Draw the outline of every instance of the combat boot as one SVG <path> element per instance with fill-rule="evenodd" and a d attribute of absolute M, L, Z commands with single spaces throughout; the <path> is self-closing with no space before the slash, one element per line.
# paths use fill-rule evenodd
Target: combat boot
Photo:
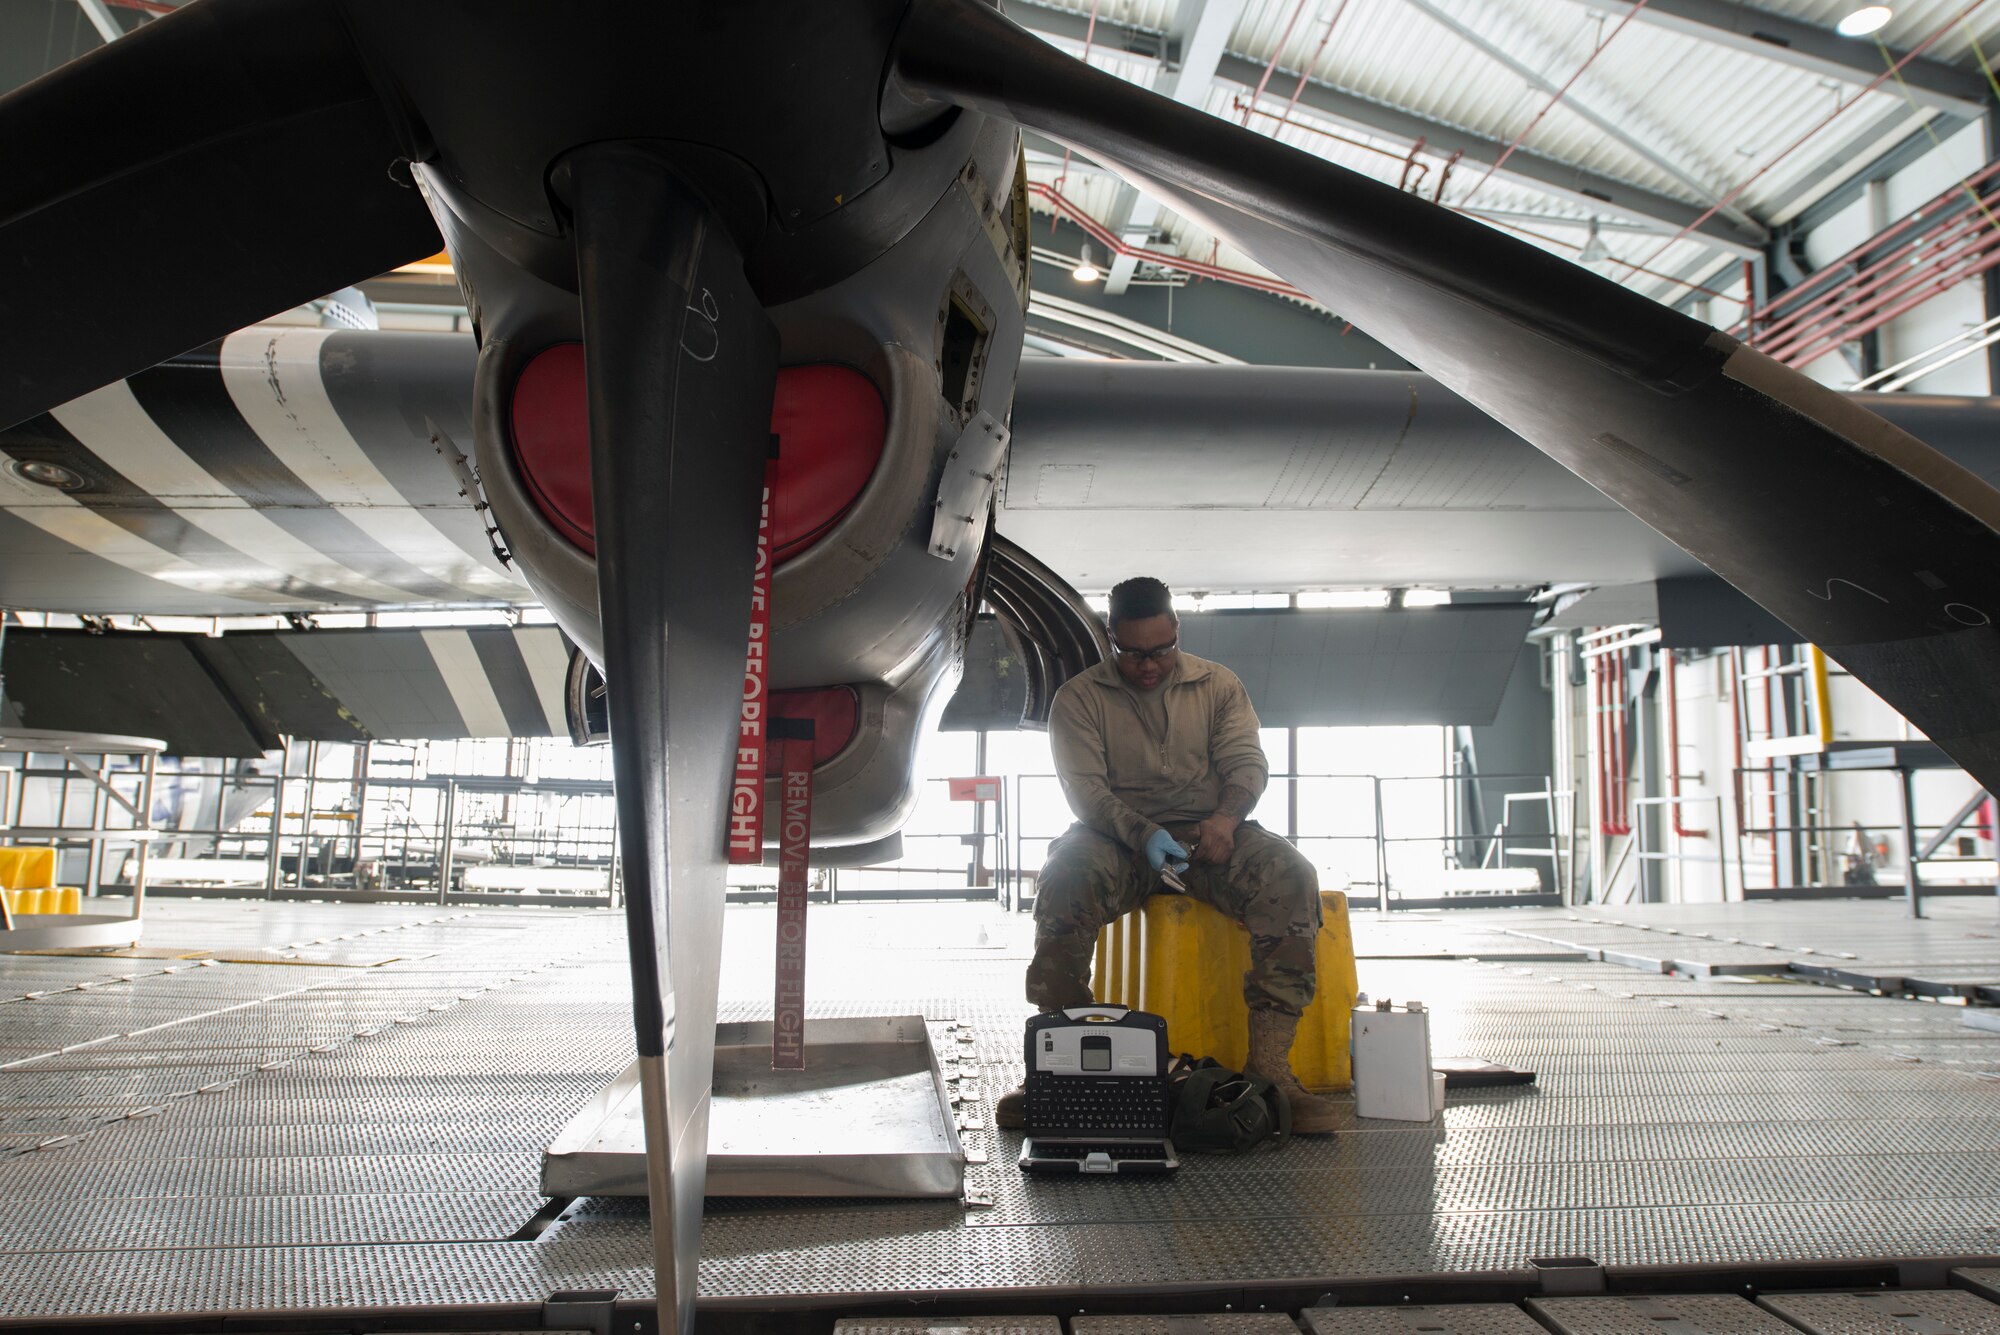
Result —
<path fill-rule="evenodd" d="M 1258 1008 L 1249 1012 L 1249 1053 L 1245 1072 L 1269 1080 L 1285 1094 L 1290 1109 L 1291 1129 L 1294 1134 L 1333 1134 L 1339 1127 L 1339 1112 L 1332 1102 L 1307 1091 L 1298 1080 L 1291 1067 L 1290 1056 L 1300 1016 L 1272 1009 Z"/>
<path fill-rule="evenodd" d="M 995 1106 L 995 1123 L 1000 1129 L 1021 1130 L 1026 1128 L 1026 1091 L 1024 1083 L 1001 1096 Z"/>

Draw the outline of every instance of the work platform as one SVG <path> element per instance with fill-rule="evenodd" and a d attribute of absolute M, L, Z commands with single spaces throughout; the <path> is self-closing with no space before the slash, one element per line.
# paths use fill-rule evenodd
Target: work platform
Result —
<path fill-rule="evenodd" d="M 813 1015 L 922 1014 L 955 1065 L 968 1164 L 962 1201 L 710 1201 L 703 1240 L 702 1303 L 714 1330 L 773 1307 L 836 1315 L 935 1314 L 977 1335 L 979 1313 L 1056 1314 L 1277 1308 L 1312 1334 L 1527 1329 L 1519 1306 L 1452 1308 L 1586 1289 L 1821 1289 L 2000 1284 L 2000 1033 L 1963 1023 L 2000 971 L 2000 905 L 1959 899 L 1912 923 L 1891 903 L 1492 910 L 1354 916 L 1363 990 L 1432 1007 L 1436 1055 L 1489 1057 L 1538 1070 L 1534 1087 L 1454 1092 L 1438 1125 L 1352 1121 L 1343 1134 L 1237 1158 L 1194 1156 L 1169 1180 L 1026 1180 L 1013 1165 L 1019 1138 L 991 1128 L 991 1102 L 1018 1078 L 1027 919 L 979 904 L 824 906 L 811 915 Z M 543 1148 L 626 1063 L 631 1048 L 622 918 L 608 911 L 179 901 L 149 906 L 146 948 L 121 956 L 0 955 L 0 1317 L 36 1321 L 96 1315 L 391 1311 L 409 1328 L 476 1308 L 498 1326 L 539 1326 L 552 1293 L 614 1290 L 628 1302 L 651 1295 L 651 1253 L 643 1201 L 548 1202 L 536 1189 Z M 738 906 L 727 913 L 723 1019 L 767 1015 L 773 912 Z M 1964 981 L 1942 1002 L 1900 985 L 1882 997 L 1793 971 L 1819 961 L 1865 980 Z M 1757 1320 L 1832 1312 L 1810 1330 L 1911 1329 L 1768 1295 Z M 1550 1320 L 1559 1331 L 1661 1328 L 1628 1303 Z M 1097 1335 L 1194 1335 L 1195 1325 L 1153 1322 Z M 1373 1318 L 1355 1307 L 1408 1299 L 1431 1307 Z M 1897 1269 L 1897 1257 L 1950 1262 Z"/>

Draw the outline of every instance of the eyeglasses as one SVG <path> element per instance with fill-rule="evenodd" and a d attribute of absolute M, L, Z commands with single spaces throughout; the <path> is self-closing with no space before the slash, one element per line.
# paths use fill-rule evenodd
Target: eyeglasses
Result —
<path fill-rule="evenodd" d="M 1114 643 L 1114 647 L 1119 658 L 1124 662 L 1134 664 L 1163 659 L 1177 650 L 1178 642 L 1177 638 L 1164 645 L 1149 649 L 1138 650 L 1125 648 Z"/>

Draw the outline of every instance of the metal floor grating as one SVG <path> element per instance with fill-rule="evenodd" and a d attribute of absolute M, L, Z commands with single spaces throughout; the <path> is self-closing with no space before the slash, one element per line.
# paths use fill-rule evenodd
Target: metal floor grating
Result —
<path fill-rule="evenodd" d="M 1546 1321 L 1558 1335 L 1796 1335 L 1787 1322 L 1737 1295 L 1651 1295 L 1643 1297 L 1573 1297 L 1530 1300 L 1527 1306 Z"/>
<path fill-rule="evenodd" d="M 704 1297 L 1117 1287 L 1521 1270 L 1533 1256 L 1586 1255 L 1605 1265 L 1714 1265 L 1915 1255 L 2000 1256 L 2000 1080 L 2000 1034 L 1964 1028 L 1952 1006 L 1785 983 L 1642 972 L 1508 934 L 1574 925 L 1548 910 L 1355 919 L 1364 989 L 1432 1005 L 1434 1052 L 1512 1060 L 1541 1071 L 1536 1087 L 1456 1094 L 1437 1127 L 1350 1120 L 1342 1135 L 1232 1159 L 1192 1156 L 1174 1179 L 1121 1183 L 1026 1180 L 1013 1165 L 1019 1137 L 991 1129 L 991 1102 L 1018 1079 L 1027 922 L 982 905 L 861 905 L 814 911 L 814 1014 L 918 1014 L 961 1026 L 974 1150 L 967 1187 L 991 1202 L 711 1202 L 704 1238 Z M 533 1191 L 542 1146 L 630 1054 L 621 918 L 595 910 L 489 909 L 441 915 L 400 906 L 169 903 L 148 914 L 149 943 L 221 958 L 367 932 L 422 941 L 425 954 L 370 967 L 0 957 L 0 1316 L 537 1302 L 561 1288 L 651 1293 L 649 1228 L 642 1203 L 581 1201 L 535 1242 L 502 1242 L 542 1205 Z M 1524 1331 L 1517 1306 L 1332 1310 L 1309 1334 Z M 723 1018 L 768 1014 L 771 909 L 731 908 L 725 944 Z M 1146 1335 L 1217 1335 L 1177 1317 Z M 1472 956 L 1513 940 L 1534 958 Z"/>
<path fill-rule="evenodd" d="M 1315 1307 L 1302 1311 L 1298 1322 L 1309 1335 L 1545 1335 L 1546 1329 L 1519 1307 L 1510 1304 L 1490 1303 L 1394 1307 Z"/>
<path fill-rule="evenodd" d="M 2000 1335 L 2000 1307 L 1969 1292 L 1948 1291 L 1886 1292 L 1771 1295 L 1761 1300 L 1762 1305 L 1811 1335 Z"/>

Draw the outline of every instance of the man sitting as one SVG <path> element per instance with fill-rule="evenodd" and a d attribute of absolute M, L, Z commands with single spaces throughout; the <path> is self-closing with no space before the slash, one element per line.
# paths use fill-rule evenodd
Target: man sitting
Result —
<path fill-rule="evenodd" d="M 1250 933 L 1252 964 L 1244 983 L 1249 1012 L 1249 1071 L 1280 1086 L 1290 1102 L 1295 1133 L 1328 1133 L 1337 1127 L 1334 1105 L 1304 1090 L 1290 1067 L 1290 1053 L 1301 1013 L 1314 994 L 1316 941 L 1322 919 L 1316 870 L 1289 842 L 1244 819 L 1268 783 L 1268 765 L 1259 740 L 1259 722 L 1242 683 L 1229 669 L 1178 650 L 1179 626 L 1166 585 L 1142 576 L 1114 587 L 1108 616 L 1115 657 L 1065 683 L 1052 704 L 1050 731 L 1055 767 L 1077 823 L 1052 843 L 1037 883 L 1035 952 L 1026 977 L 1026 999 L 1044 1012 L 1091 1004 L 1090 973 L 1098 931 L 1160 890 L 1163 865 L 1183 873 L 1187 892 L 1240 922 Z M 1025 1093 L 1017 1089 L 1000 1099 L 996 1118 L 1003 1128 L 1024 1125 Z"/>

